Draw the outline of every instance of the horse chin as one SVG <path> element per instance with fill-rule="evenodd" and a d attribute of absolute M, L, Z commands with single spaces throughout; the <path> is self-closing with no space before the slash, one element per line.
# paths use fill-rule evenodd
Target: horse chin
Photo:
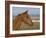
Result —
<path fill-rule="evenodd" d="M 28 24 L 31 26 L 33 26 L 33 24 Z"/>

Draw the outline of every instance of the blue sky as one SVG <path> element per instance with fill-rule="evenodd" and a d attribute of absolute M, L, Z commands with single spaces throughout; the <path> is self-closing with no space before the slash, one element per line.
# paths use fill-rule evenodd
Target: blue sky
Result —
<path fill-rule="evenodd" d="M 40 8 L 34 8 L 22 7 L 12 7 L 12 10 L 13 16 L 17 16 L 17 15 L 21 13 L 19 12 L 25 12 L 27 10 L 29 15 L 40 15 Z"/>

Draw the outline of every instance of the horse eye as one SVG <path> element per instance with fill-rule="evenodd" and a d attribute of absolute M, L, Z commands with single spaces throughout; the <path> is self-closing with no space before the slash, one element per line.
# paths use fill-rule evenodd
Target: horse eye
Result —
<path fill-rule="evenodd" d="M 28 19 L 28 16 L 27 17 Z"/>

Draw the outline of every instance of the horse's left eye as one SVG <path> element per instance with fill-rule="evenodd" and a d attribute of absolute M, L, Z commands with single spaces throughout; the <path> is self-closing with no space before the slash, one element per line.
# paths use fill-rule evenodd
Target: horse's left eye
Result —
<path fill-rule="evenodd" d="M 28 19 L 28 16 L 27 17 Z"/>

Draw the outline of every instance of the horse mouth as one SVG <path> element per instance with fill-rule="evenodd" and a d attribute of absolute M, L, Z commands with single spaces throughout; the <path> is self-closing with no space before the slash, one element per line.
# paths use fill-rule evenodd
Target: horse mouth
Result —
<path fill-rule="evenodd" d="M 26 24 L 30 26 L 33 26 L 33 23 L 30 24 L 26 22 L 23 22 Z"/>

